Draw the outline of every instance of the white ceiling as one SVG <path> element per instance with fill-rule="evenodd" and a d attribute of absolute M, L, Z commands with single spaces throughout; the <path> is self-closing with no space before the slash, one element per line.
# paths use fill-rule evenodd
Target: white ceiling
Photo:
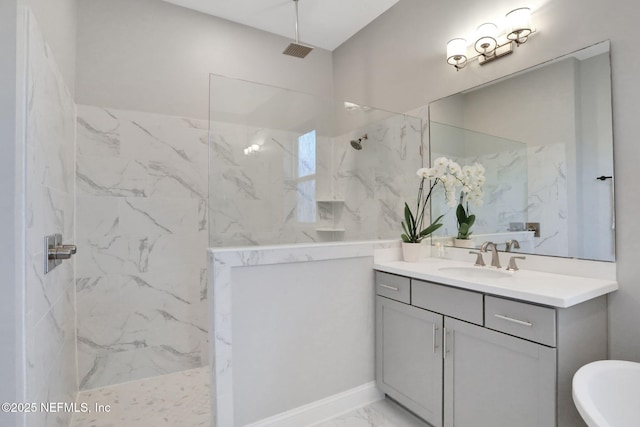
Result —
<path fill-rule="evenodd" d="M 399 0 L 299 0 L 299 27 L 301 43 L 326 49 L 332 51 L 396 3 Z M 163 0 L 171 3 L 246 25 L 290 38 L 295 40 L 295 8 L 293 0 Z"/>

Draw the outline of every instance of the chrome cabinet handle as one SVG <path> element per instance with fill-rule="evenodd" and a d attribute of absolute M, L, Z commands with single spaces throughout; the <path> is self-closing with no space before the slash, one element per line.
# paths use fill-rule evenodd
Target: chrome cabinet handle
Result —
<path fill-rule="evenodd" d="M 437 350 L 436 335 L 436 333 L 438 329 L 436 325 L 434 323 L 433 328 L 433 353 L 435 354 Z"/>
<path fill-rule="evenodd" d="M 446 359 L 447 349 L 447 331 L 445 326 L 443 329 L 443 359 Z"/>
<path fill-rule="evenodd" d="M 399 292 L 399 288 L 384 284 L 379 284 L 377 285 L 383 288 L 391 290 L 397 292 Z"/>
<path fill-rule="evenodd" d="M 529 327 L 533 327 L 533 323 L 526 321 L 515 319 L 504 315 L 498 314 L 494 314 L 495 317 L 503 320 L 515 323 L 521 325 Z"/>

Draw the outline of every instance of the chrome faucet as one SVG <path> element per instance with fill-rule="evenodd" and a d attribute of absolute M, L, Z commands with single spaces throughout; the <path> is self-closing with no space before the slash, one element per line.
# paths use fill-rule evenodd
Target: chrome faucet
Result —
<path fill-rule="evenodd" d="M 518 240 L 514 239 L 511 239 L 506 241 L 506 252 L 511 252 L 511 248 L 513 247 L 515 249 L 520 249 L 520 246 Z"/>
<path fill-rule="evenodd" d="M 492 257 L 491 264 L 492 266 L 497 268 L 501 268 L 499 257 L 497 249 L 497 245 L 493 242 L 487 241 L 482 244 L 481 248 L 481 252 L 485 252 L 485 254 L 490 247 L 492 251 Z"/>

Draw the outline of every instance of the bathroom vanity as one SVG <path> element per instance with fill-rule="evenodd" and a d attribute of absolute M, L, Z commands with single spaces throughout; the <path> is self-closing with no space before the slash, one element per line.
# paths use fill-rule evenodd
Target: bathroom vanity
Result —
<path fill-rule="evenodd" d="M 384 393 L 436 427 L 556 426 L 560 427 L 584 425 L 572 402 L 571 379 L 576 370 L 586 363 L 607 358 L 607 307 L 606 294 L 617 289 L 616 281 L 530 271 L 507 272 L 450 260 L 428 259 L 417 264 L 397 261 L 376 263 L 376 383 Z"/>

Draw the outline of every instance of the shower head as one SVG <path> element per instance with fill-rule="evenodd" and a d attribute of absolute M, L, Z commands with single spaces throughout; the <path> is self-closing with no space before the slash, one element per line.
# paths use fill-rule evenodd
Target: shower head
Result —
<path fill-rule="evenodd" d="M 300 44 L 299 40 L 298 17 L 298 0 L 293 0 L 295 5 L 296 20 L 295 23 L 295 35 L 296 39 L 295 43 L 290 43 L 286 49 L 282 52 L 283 54 L 300 58 L 305 58 L 313 49 L 313 47 L 308 46 Z"/>
<path fill-rule="evenodd" d="M 304 58 L 314 49 L 308 46 L 297 43 L 290 43 L 286 49 L 282 52 L 283 54 L 300 58 Z"/>
<path fill-rule="evenodd" d="M 363 140 L 367 140 L 368 139 L 368 135 L 366 134 L 360 138 L 356 140 L 351 140 L 350 142 L 352 147 L 356 150 L 360 150 L 363 148 L 362 143 Z"/>

